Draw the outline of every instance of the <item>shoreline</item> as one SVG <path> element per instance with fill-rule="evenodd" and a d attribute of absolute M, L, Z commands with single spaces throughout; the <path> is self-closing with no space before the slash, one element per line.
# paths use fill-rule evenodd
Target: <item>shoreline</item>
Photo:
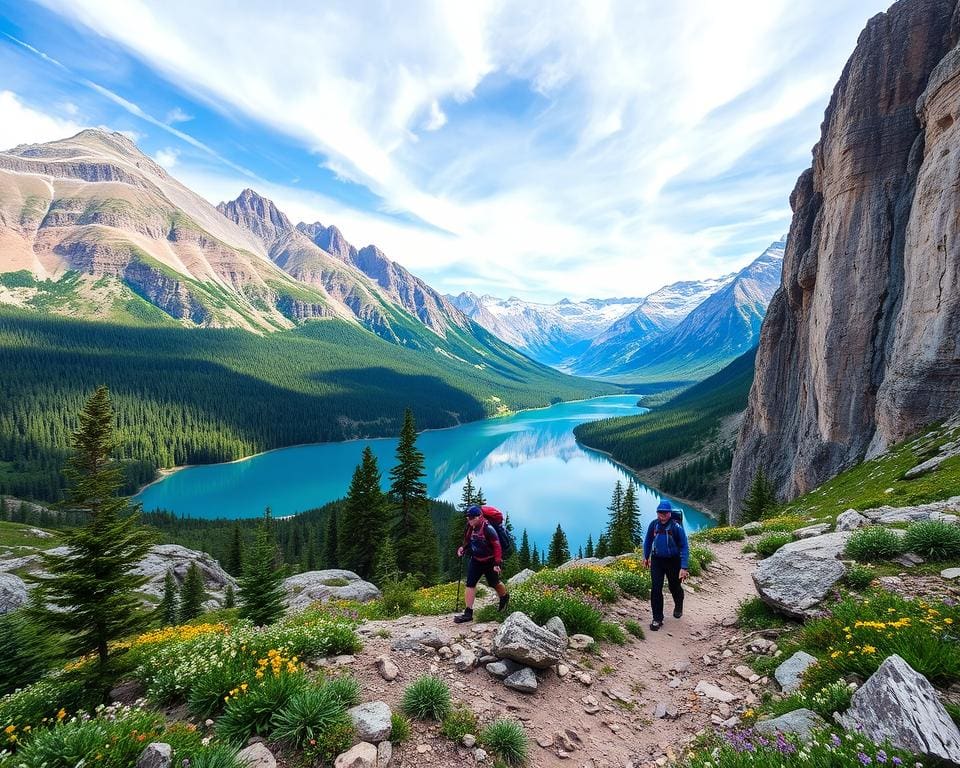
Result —
<path fill-rule="evenodd" d="M 264 450 L 242 457 L 233 460 L 203 464 L 189 464 L 158 468 L 157 477 L 145 484 L 127 498 L 133 499 L 140 495 L 149 487 L 184 469 L 203 467 L 208 467 L 240 463 L 270 453 L 299 448 L 322 445 L 341 444 L 364 441 L 369 442 L 383 440 L 396 440 L 400 435 L 391 436 L 350 438 L 343 440 L 308 442 Z M 606 397 L 622 397 L 625 393 L 620 395 L 599 395 L 594 397 L 563 401 L 533 408 L 528 408 L 490 416 L 472 421 L 467 421 L 445 427 L 426 428 L 417 432 L 418 435 L 428 432 L 439 432 L 457 428 L 470 424 L 475 424 L 484 421 L 510 417 L 522 413 L 549 409 L 555 406 L 564 404 L 585 402 Z"/>

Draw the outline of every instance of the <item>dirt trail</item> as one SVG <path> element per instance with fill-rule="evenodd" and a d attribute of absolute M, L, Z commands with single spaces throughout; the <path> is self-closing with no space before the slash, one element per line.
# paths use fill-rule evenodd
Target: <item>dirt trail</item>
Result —
<path fill-rule="evenodd" d="M 497 625 L 454 626 L 450 616 L 410 617 L 391 622 L 370 622 L 361 627 L 366 647 L 348 667 L 361 679 L 367 699 L 381 698 L 397 709 L 405 686 L 422 673 L 433 672 L 449 679 L 454 699 L 467 704 L 479 717 L 481 726 L 502 715 L 522 720 L 531 739 L 531 767 L 580 766 L 587 768 L 618 768 L 654 765 L 681 751 L 697 733 L 755 703 L 759 682 L 752 685 L 732 670 L 742 663 L 743 635 L 736 628 L 723 626 L 723 620 L 732 617 L 739 602 L 756 594 L 750 577 L 756 561 L 740 552 L 742 542 L 711 546 L 718 559 L 702 577 L 694 580 L 696 591 L 686 594 L 684 617 L 672 619 L 672 600 L 667 592 L 665 599 L 667 620 L 660 632 L 649 631 L 650 613 L 648 601 L 624 600 L 609 607 L 609 620 L 637 619 L 646 630 L 645 640 L 630 639 L 625 647 L 603 642 L 599 655 L 567 651 L 571 673 L 561 679 L 552 669 L 540 674 L 539 690 L 529 695 L 507 689 L 480 667 L 469 673 L 460 673 L 438 655 L 390 650 L 393 640 L 412 628 L 435 627 L 452 636 L 471 635 L 487 647 Z M 414 722 L 411 738 L 394 752 L 394 764 L 405 766 L 458 766 L 475 764 L 474 751 L 454 744 L 440 735 L 438 727 Z M 707 681 L 737 697 L 727 705 L 694 693 L 699 681 Z M 395 681 L 385 682 L 375 670 L 375 659 L 388 654 L 402 671 Z M 577 678 L 580 672 L 591 676 L 589 686 Z"/>

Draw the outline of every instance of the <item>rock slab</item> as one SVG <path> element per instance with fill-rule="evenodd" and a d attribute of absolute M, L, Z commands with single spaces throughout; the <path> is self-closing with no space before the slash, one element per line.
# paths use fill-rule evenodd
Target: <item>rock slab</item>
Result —
<path fill-rule="evenodd" d="M 926 678 L 914 670 L 899 656 L 894 654 L 888 657 L 878 669 L 853 695 L 850 708 L 842 715 L 837 716 L 838 722 L 847 730 L 862 729 L 863 734 L 878 743 L 888 740 L 893 746 L 914 753 L 960 764 L 960 731 L 938 698 L 935 690 Z"/>
<path fill-rule="evenodd" d="M 792 693 L 800 687 L 804 672 L 811 666 L 817 663 L 817 658 L 803 651 L 798 651 L 776 668 L 774 676 L 784 693 Z"/>
<path fill-rule="evenodd" d="M 351 749 L 337 757 L 334 764 L 334 768 L 377 768 L 378 752 L 377 746 L 367 742 L 360 742 L 352 747 Z"/>
<path fill-rule="evenodd" d="M 327 569 L 296 574 L 284 580 L 284 588 L 287 592 L 286 603 L 291 610 L 300 610 L 315 602 L 327 602 L 331 600 L 353 600 L 359 602 L 366 602 L 378 599 L 381 595 L 380 590 L 373 584 L 364 580 L 357 574 L 351 571 L 340 569 Z"/>
<path fill-rule="evenodd" d="M 170 744 L 159 742 L 151 742 L 143 751 L 137 761 L 136 768 L 169 768 L 172 764 L 172 749 Z"/>
<path fill-rule="evenodd" d="M 539 626 L 523 613 L 516 611 L 507 618 L 497 631 L 493 639 L 493 653 L 502 659 L 510 659 L 524 665 L 540 669 L 547 669 L 560 661 L 566 646 L 565 642 L 552 632 Z"/>
<path fill-rule="evenodd" d="M 248 768 L 276 768 L 277 764 L 276 759 L 272 752 L 262 743 L 258 742 L 250 745 L 239 752 L 237 756 L 238 763 Z"/>
<path fill-rule="evenodd" d="M 370 742 L 375 744 L 389 739 L 392 731 L 391 717 L 392 713 L 389 705 L 381 701 L 364 703 L 348 709 L 347 713 L 353 722 L 357 735 L 361 741 Z"/>
<path fill-rule="evenodd" d="M 26 602 L 28 597 L 26 583 L 19 577 L 13 573 L 0 572 L 0 615 L 14 611 Z"/>
<path fill-rule="evenodd" d="M 805 742 L 812 740 L 814 731 L 827 727 L 826 721 L 819 715 L 808 709 L 802 708 L 787 713 L 779 717 L 768 720 L 759 721 L 755 725 L 755 731 L 772 737 L 778 732 L 788 735 L 797 735 Z"/>
<path fill-rule="evenodd" d="M 843 553 L 851 532 L 835 532 L 789 543 L 782 547 L 770 557 L 761 561 L 753 574 L 753 581 L 762 600 L 772 607 L 790 616 L 802 619 L 808 617 L 846 573 L 846 567 L 838 559 Z"/>

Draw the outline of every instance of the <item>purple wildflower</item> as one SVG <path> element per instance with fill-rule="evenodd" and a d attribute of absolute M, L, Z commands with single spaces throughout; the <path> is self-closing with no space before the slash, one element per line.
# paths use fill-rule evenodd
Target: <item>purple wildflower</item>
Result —
<path fill-rule="evenodd" d="M 835 748 L 841 747 L 842 741 L 836 733 L 831 733 L 830 740 L 831 745 Z"/>
<path fill-rule="evenodd" d="M 876 761 L 879 763 L 887 763 L 887 754 L 882 749 L 877 752 L 876 757 Z"/>
<path fill-rule="evenodd" d="M 862 751 L 857 753 L 857 757 L 860 763 L 865 766 L 872 764 L 872 759 Z"/>
<path fill-rule="evenodd" d="M 900 766 L 902 765 L 902 761 L 899 757 L 895 756 L 893 756 L 891 760 L 892 764 L 895 766 Z"/>

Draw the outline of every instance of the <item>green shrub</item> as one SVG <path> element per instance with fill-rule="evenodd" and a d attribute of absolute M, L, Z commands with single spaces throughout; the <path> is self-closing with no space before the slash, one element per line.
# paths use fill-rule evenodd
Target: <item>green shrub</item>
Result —
<path fill-rule="evenodd" d="M 919 555 L 928 560 L 939 562 L 956 559 L 960 559 L 960 526 L 939 520 L 928 520 L 913 523 L 908 526 L 903 542 L 905 550 Z"/>
<path fill-rule="evenodd" d="M 585 567 L 575 567 L 563 570 L 549 569 L 542 570 L 529 580 L 533 584 L 541 584 L 552 587 L 563 588 L 571 587 L 592 596 L 605 603 L 615 602 L 618 596 L 617 583 L 612 579 L 608 569 Z"/>
<path fill-rule="evenodd" d="M 617 624 L 610 622 L 602 622 L 600 628 L 597 639 L 607 641 L 618 645 L 622 645 L 626 644 L 626 635 L 623 629 Z"/>
<path fill-rule="evenodd" d="M 758 596 L 742 601 L 737 609 L 738 626 L 743 629 L 752 629 L 752 630 L 783 626 L 787 622 L 784 618 L 765 603 Z"/>
<path fill-rule="evenodd" d="M 791 534 L 786 532 L 772 532 L 762 536 L 755 544 L 755 551 L 759 554 L 761 558 L 766 558 L 771 556 L 781 547 L 791 542 L 793 538 Z"/>
<path fill-rule="evenodd" d="M 724 526 L 718 527 L 706 528 L 691 534 L 690 538 L 694 541 L 708 541 L 712 543 L 720 543 L 732 541 L 739 541 L 744 539 L 746 535 L 740 527 Z"/>
<path fill-rule="evenodd" d="M 782 515 L 761 520 L 762 530 L 763 533 L 775 531 L 789 532 L 808 525 L 808 520 L 803 517 L 795 515 Z"/>
<path fill-rule="evenodd" d="M 612 568 L 611 573 L 616 584 L 624 593 L 640 599 L 649 599 L 652 583 L 649 570 L 634 568 L 630 569 L 622 568 Z"/>
<path fill-rule="evenodd" d="M 819 663 L 805 674 L 805 686 L 819 689 L 853 672 L 867 679 L 889 655 L 898 654 L 912 667 L 936 685 L 946 687 L 960 680 L 960 635 L 956 632 L 960 622 L 960 608 L 940 603 L 930 604 L 921 600 L 907 600 L 893 593 L 877 592 L 864 599 L 845 598 L 833 606 L 829 616 L 806 623 L 801 630 L 800 645 L 819 657 Z"/>
<path fill-rule="evenodd" d="M 561 589 L 539 584 L 523 584 L 514 588 L 511 592 L 510 608 L 524 613 L 536 623 L 542 626 L 553 616 L 559 616 L 570 634 L 580 633 L 596 637 L 602 620 L 602 604 L 595 598 L 571 587 Z M 476 618 L 478 622 L 495 620 L 499 618 L 495 605 L 489 605 L 476 612 Z"/>
<path fill-rule="evenodd" d="M 756 552 L 755 542 L 750 541 L 741 548 L 741 552 L 745 554 L 752 553 Z"/>
<path fill-rule="evenodd" d="M 498 719 L 484 729 L 479 736 L 480 743 L 497 758 L 512 766 L 522 765 L 526 763 L 529 755 L 529 744 L 527 735 L 523 727 L 519 722 L 503 719 Z"/>
<path fill-rule="evenodd" d="M 404 742 L 409 738 L 411 730 L 411 724 L 407 717 L 398 712 L 394 711 L 391 714 L 391 742 L 398 744 Z"/>
<path fill-rule="evenodd" d="M 208 718 L 218 712 L 223 705 L 225 696 L 232 690 L 252 678 L 252 660 L 246 657 L 219 659 L 219 663 L 207 668 L 198 674 L 191 683 L 187 697 L 188 708 L 191 714 L 198 718 Z"/>
<path fill-rule="evenodd" d="M 337 701 L 339 701 L 344 708 L 349 708 L 360 704 L 362 699 L 361 692 L 361 686 L 357 679 L 349 675 L 346 675 L 338 677 L 332 678 L 323 683 L 324 690 Z"/>
<path fill-rule="evenodd" d="M 0 696 L 35 682 L 49 669 L 57 655 L 56 645 L 50 633 L 28 616 L 25 611 L 19 610 L 0 616 Z"/>
<path fill-rule="evenodd" d="M 217 744 L 197 750 L 188 758 L 190 768 L 246 768 L 249 763 L 239 761 L 237 748 L 226 744 Z"/>
<path fill-rule="evenodd" d="M 457 706 L 444 717 L 441 727 L 442 733 L 449 739 L 455 742 L 459 743 L 465 734 L 472 734 L 476 735 L 478 731 L 478 727 L 476 715 L 468 708 L 461 706 Z"/>
<path fill-rule="evenodd" d="M 346 711 L 344 704 L 329 685 L 307 687 L 294 693 L 282 708 L 274 714 L 271 720 L 272 734 L 273 738 L 290 742 L 298 747 L 315 745 L 324 738 L 325 734 L 332 733 L 347 737 L 345 742 L 336 744 L 337 751 L 334 756 L 349 748 L 351 741 L 352 722 Z M 327 744 L 331 749 L 334 745 Z"/>
<path fill-rule="evenodd" d="M 874 577 L 874 573 L 872 569 L 866 566 L 854 563 L 848 567 L 844 577 L 845 583 L 852 589 L 859 591 L 863 591 L 869 587 Z"/>
<path fill-rule="evenodd" d="M 715 561 L 715 554 L 708 547 L 694 544 L 689 547 L 688 571 L 691 576 L 698 577 L 702 574 L 706 566 Z"/>
<path fill-rule="evenodd" d="M 629 619 L 624 622 L 624 626 L 629 633 L 635 637 L 641 640 L 645 639 L 645 633 L 640 623 L 635 620 Z"/>
<path fill-rule="evenodd" d="M 0 749 L 4 746 L 3 729 L 13 725 L 20 733 L 24 726 L 37 727 L 45 721 L 53 721 L 61 708 L 70 715 L 82 708 L 93 706 L 97 703 L 95 692 L 91 693 L 86 679 L 79 675 L 61 674 L 44 678 L 29 686 L 0 698 Z"/>
<path fill-rule="evenodd" d="M 383 587 L 382 594 L 379 604 L 385 616 L 390 617 L 396 617 L 413 613 L 419 586 L 419 582 L 413 576 L 407 576 L 404 580 L 386 582 Z"/>
<path fill-rule="evenodd" d="M 853 559 L 863 562 L 869 562 L 889 559 L 898 555 L 903 551 L 903 544 L 901 538 L 886 527 L 880 526 L 871 526 L 854 531 L 848 540 L 845 549 L 846 554 Z"/>
<path fill-rule="evenodd" d="M 450 711 L 450 693 L 447 684 L 440 678 L 429 675 L 423 675 L 407 687 L 404 693 L 402 701 L 402 708 L 407 715 L 421 719 L 443 720 Z"/>
<path fill-rule="evenodd" d="M 284 709 L 293 696 L 304 690 L 307 685 L 305 675 L 282 672 L 275 675 L 268 672 L 261 680 L 249 685 L 244 683 L 239 687 L 231 690 L 226 698 L 223 715 L 219 718 L 216 725 L 218 735 L 229 743 L 241 744 L 253 735 L 265 735 L 269 733 L 273 716 Z"/>

